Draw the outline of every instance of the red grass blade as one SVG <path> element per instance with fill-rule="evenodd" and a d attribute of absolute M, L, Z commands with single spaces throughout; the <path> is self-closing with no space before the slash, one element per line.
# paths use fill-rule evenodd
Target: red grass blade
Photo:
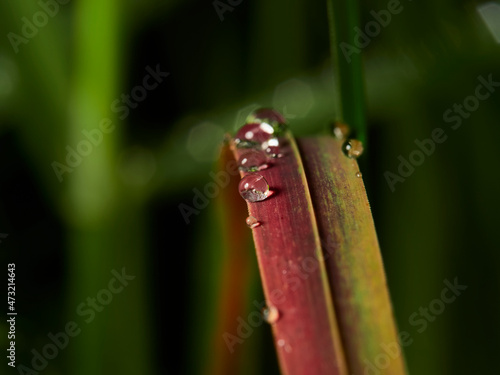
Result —
<path fill-rule="evenodd" d="M 307 182 L 303 170 L 302 162 L 293 137 L 287 137 L 287 143 L 282 150 L 284 157 L 274 159 L 270 168 L 259 172 L 269 183 L 272 195 L 262 202 L 248 203 L 249 213 L 262 224 L 253 229 L 253 233 L 264 291 L 268 303 L 278 309 L 280 317 L 272 327 L 282 373 L 290 375 L 320 374 L 347 374 L 346 366 L 334 310 L 318 232 Z M 241 154 L 241 150 L 232 148 L 236 158 Z"/>

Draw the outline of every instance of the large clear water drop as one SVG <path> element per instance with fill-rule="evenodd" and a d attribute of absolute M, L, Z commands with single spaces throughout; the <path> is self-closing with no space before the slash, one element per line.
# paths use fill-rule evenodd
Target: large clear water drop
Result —
<path fill-rule="evenodd" d="M 239 193 L 246 201 L 251 202 L 256 202 L 265 200 L 269 195 L 269 186 L 266 180 L 262 175 L 256 173 L 252 173 L 243 177 L 239 184 Z"/>
<path fill-rule="evenodd" d="M 250 147 L 261 144 L 269 139 L 273 137 L 274 131 L 273 127 L 266 123 L 248 123 L 239 129 L 235 136 L 235 142 L 237 147 Z"/>

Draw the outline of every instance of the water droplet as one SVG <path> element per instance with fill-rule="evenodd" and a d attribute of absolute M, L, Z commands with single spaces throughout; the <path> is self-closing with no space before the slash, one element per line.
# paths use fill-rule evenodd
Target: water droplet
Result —
<path fill-rule="evenodd" d="M 286 343 L 287 342 L 283 339 L 279 339 L 277 342 L 277 345 L 285 350 L 285 352 L 290 353 L 292 350 L 292 348 L 290 344 Z"/>
<path fill-rule="evenodd" d="M 250 142 L 256 144 L 261 144 L 266 141 L 273 136 L 274 130 L 272 126 L 266 123 L 248 123 L 239 129 L 235 136 L 235 140 L 237 147 L 244 147 L 239 144 L 244 144 L 244 142 Z M 251 143 L 249 147 L 252 147 Z"/>
<path fill-rule="evenodd" d="M 239 169 L 246 172 L 253 172 L 264 169 L 268 167 L 267 162 L 267 158 L 265 154 L 261 151 L 255 150 L 251 150 L 246 152 L 241 155 L 238 161 Z"/>
<path fill-rule="evenodd" d="M 279 319 L 280 316 L 279 311 L 276 307 L 272 306 L 267 306 L 262 310 L 262 314 L 264 319 L 267 323 L 272 324 L 276 323 Z"/>
<path fill-rule="evenodd" d="M 363 150 L 363 146 L 361 141 L 354 139 L 350 139 L 343 143 L 343 150 L 344 154 L 350 158 L 354 158 L 355 159 L 359 157 L 362 154 Z"/>
<path fill-rule="evenodd" d="M 336 121 L 333 125 L 333 132 L 336 138 L 340 140 L 342 140 L 346 139 L 350 132 L 350 130 L 349 126 L 343 123 L 337 122 Z"/>
<path fill-rule="evenodd" d="M 247 123 L 266 123 L 272 126 L 275 132 L 283 132 L 286 128 L 286 120 L 284 116 L 278 111 L 270 108 L 260 108 L 249 115 L 247 119 Z"/>
<path fill-rule="evenodd" d="M 266 154 L 270 157 L 275 158 L 282 157 L 283 153 L 281 152 L 280 143 L 278 139 L 279 138 L 270 138 L 270 139 L 262 144 L 262 148 Z"/>
<path fill-rule="evenodd" d="M 253 229 L 261 224 L 256 218 L 252 216 L 248 216 L 246 219 L 246 223 L 248 227 Z"/>
<path fill-rule="evenodd" d="M 358 171 L 356 174 L 356 177 L 361 178 L 362 177 L 362 173 Z"/>
<path fill-rule="evenodd" d="M 267 182 L 263 176 L 254 172 L 243 177 L 239 184 L 239 191 L 241 196 L 246 200 L 250 202 L 255 202 L 264 200 L 268 197 L 269 193 L 269 186 Z"/>

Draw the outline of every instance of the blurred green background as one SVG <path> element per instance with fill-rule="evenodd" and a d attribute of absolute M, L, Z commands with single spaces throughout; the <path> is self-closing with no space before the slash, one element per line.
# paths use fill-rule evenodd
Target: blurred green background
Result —
<path fill-rule="evenodd" d="M 0 5 L 0 234 L 0 257 L 6 286 L 8 263 L 16 263 L 16 364 L 32 368 L 33 350 L 42 353 L 51 342 L 48 335 L 64 331 L 68 322 L 75 322 L 80 330 L 52 359 L 36 363 L 42 371 L 21 372 L 8 366 L 4 355 L 1 373 L 86 374 L 180 374 L 221 373 L 214 364 L 223 352 L 233 363 L 233 374 L 278 374 L 269 327 L 260 326 L 230 355 L 219 331 L 223 294 L 228 284 L 221 267 L 231 254 L 221 241 L 223 230 L 214 218 L 214 202 L 190 217 L 187 225 L 178 205 L 193 205 L 194 189 L 204 190 L 217 157 L 216 148 L 226 131 L 234 132 L 251 110 L 269 105 L 284 113 L 295 136 L 325 133 L 333 116 L 333 72 L 330 62 L 326 6 L 325 2 L 287 1 L 124 1 L 108 0 L 24 1 L 4 0 Z M 405 349 L 410 374 L 495 374 L 500 310 L 499 302 L 498 191 L 499 88 L 492 88 L 488 99 L 473 101 L 480 76 L 500 83 L 500 4 L 471 1 L 400 1 L 401 10 L 362 47 L 367 98 L 368 146 L 360 163 L 378 233 L 399 328 L 410 333 L 413 342 Z M 418 140 L 429 138 L 435 128 L 442 128 L 448 137 L 402 182 L 396 183 L 392 192 L 384 172 L 397 173 L 401 154 L 407 161 Z M 445 280 L 454 281 L 469 286 L 456 300 L 426 320 L 425 329 L 410 318 L 441 296 Z M 257 308 L 251 302 L 262 298 L 252 247 L 248 244 L 248 276 L 238 295 L 246 304 L 240 315 L 245 318 Z M 362 26 L 374 20 L 373 13 L 388 8 L 387 1 L 361 2 Z M 465 101 L 469 109 L 456 130 L 442 115 Z M 1 348 L 8 349 L 6 319 L 1 319 Z M 123 270 L 134 278 L 121 284 L 109 284 Z M 85 156 L 70 158 L 66 155 L 76 150 Z M 95 131 L 102 124 L 109 133 Z"/>

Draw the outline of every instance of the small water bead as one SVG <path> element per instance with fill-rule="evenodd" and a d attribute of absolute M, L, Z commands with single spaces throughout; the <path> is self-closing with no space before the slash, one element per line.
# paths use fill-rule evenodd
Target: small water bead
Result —
<path fill-rule="evenodd" d="M 363 147 L 362 142 L 355 139 L 350 139 L 343 143 L 343 150 L 344 154 L 350 158 L 354 158 L 355 159 L 359 157 L 363 152 Z"/>
<path fill-rule="evenodd" d="M 333 132 L 336 138 L 340 140 L 342 140 L 346 139 L 350 132 L 350 130 L 349 126 L 343 123 L 337 122 L 333 124 Z"/>
<path fill-rule="evenodd" d="M 261 151 L 257 150 L 251 150 L 246 152 L 241 155 L 238 161 L 239 169 L 246 172 L 253 172 L 264 169 L 268 167 L 267 162 L 267 158 L 265 154 Z"/>
<path fill-rule="evenodd" d="M 256 173 L 252 173 L 243 177 L 239 184 L 239 193 L 246 201 L 251 202 L 255 202 L 264 200 L 268 197 L 269 193 L 269 186 L 266 180 L 262 175 Z"/>
<path fill-rule="evenodd" d="M 266 141 L 273 136 L 274 130 L 272 126 L 266 123 L 248 123 L 239 129 L 235 136 L 235 140 L 237 147 L 243 147 L 239 144 L 245 144 L 245 142 L 251 142 L 248 144 L 251 148 L 253 144 L 261 144 Z"/>
<path fill-rule="evenodd" d="M 246 223 L 248 227 L 253 229 L 253 228 L 257 227 L 261 224 L 256 218 L 252 216 L 248 216 L 246 219 Z"/>
<path fill-rule="evenodd" d="M 356 177 L 361 178 L 362 177 L 362 173 L 358 171 L 356 174 Z"/>
<path fill-rule="evenodd" d="M 283 155 L 282 150 L 281 152 L 280 141 L 276 138 L 272 138 L 262 144 L 262 148 L 267 155 L 273 158 L 276 158 L 284 156 Z"/>
<path fill-rule="evenodd" d="M 293 350 L 292 349 L 291 345 L 286 342 L 287 341 L 283 339 L 279 339 L 277 342 L 277 343 L 279 347 L 284 349 L 285 351 L 285 352 L 289 353 Z"/>
<path fill-rule="evenodd" d="M 276 307 L 272 306 L 267 306 L 269 307 L 265 307 L 262 311 L 262 314 L 264 319 L 267 323 L 272 324 L 276 323 L 279 319 L 280 316 L 279 311 Z"/>

